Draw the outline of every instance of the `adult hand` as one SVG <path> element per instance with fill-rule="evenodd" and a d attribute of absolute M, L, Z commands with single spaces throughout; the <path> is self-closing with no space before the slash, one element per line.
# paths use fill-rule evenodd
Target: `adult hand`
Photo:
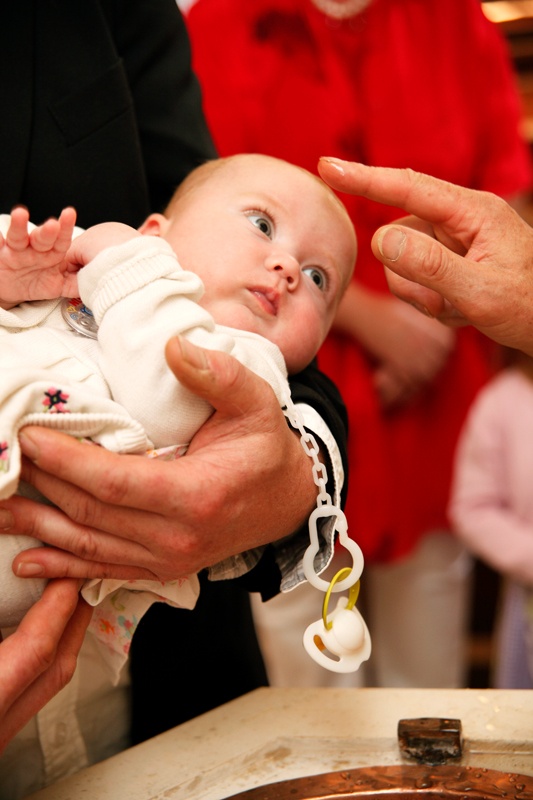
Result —
<path fill-rule="evenodd" d="M 410 401 L 414 395 L 431 382 L 446 364 L 455 342 L 455 332 L 443 326 L 437 321 L 421 315 L 414 309 L 392 296 L 371 290 L 354 280 L 348 288 L 340 304 L 335 320 L 335 328 L 358 342 L 376 365 L 373 375 L 375 388 L 383 408 L 389 409 Z"/>
<path fill-rule="evenodd" d="M 56 694 L 67 684 L 73 675 L 77 659 L 93 610 L 78 595 L 78 581 L 62 579 L 48 583 L 41 598 L 28 612 L 14 633 L 0 643 L 0 754 L 15 734 Z"/>
<path fill-rule="evenodd" d="M 319 163 L 319 173 L 333 188 L 401 208 L 414 216 L 377 230 L 372 242 L 373 252 L 388 270 L 389 285 L 394 294 L 431 316 L 451 325 L 470 323 L 497 342 L 533 353 L 533 231 L 506 202 L 496 196 L 459 187 L 413 171 L 371 167 L 324 157 Z"/>
<path fill-rule="evenodd" d="M 421 315 L 411 307 L 391 296 L 379 295 L 387 308 L 383 321 L 382 332 L 379 340 L 383 353 L 378 367 L 374 373 L 374 384 L 383 408 L 391 408 L 408 402 L 433 381 L 445 366 L 454 346 L 456 334 L 436 321 Z"/>
<path fill-rule="evenodd" d="M 282 537 L 299 528 L 317 502 L 310 461 L 295 434 L 288 427 L 271 387 L 225 353 L 202 350 L 181 339 L 172 339 L 167 346 L 167 360 L 177 377 L 191 390 L 208 400 L 217 411 L 195 436 L 185 457 L 166 463 L 134 456 L 114 454 L 43 428 L 26 428 L 20 440 L 26 457 L 22 475 L 59 508 L 50 508 L 17 496 L 0 504 L 0 528 L 5 532 L 29 534 L 68 553 L 43 547 L 23 552 L 14 562 L 18 575 L 170 579 L 189 574 L 229 556 Z"/>

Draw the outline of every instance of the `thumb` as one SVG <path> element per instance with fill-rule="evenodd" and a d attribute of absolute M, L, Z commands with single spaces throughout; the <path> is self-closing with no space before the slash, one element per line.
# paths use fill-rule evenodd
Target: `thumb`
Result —
<path fill-rule="evenodd" d="M 275 396 L 268 383 L 244 366 L 229 354 L 219 351 L 200 348 L 183 337 L 171 338 L 166 346 L 165 354 L 168 365 L 180 382 L 196 395 L 204 399 L 221 414 L 234 417 L 243 415 L 275 401 Z"/>
<path fill-rule="evenodd" d="M 65 254 L 65 263 L 66 261 L 68 271 L 75 273 L 85 266 L 90 259 L 85 251 L 85 246 L 88 233 L 86 231 L 73 239 Z"/>
<path fill-rule="evenodd" d="M 463 259 L 432 237 L 411 228 L 397 225 L 389 225 L 381 228 L 375 233 L 372 242 L 372 249 L 375 256 L 386 268 L 386 276 L 391 292 L 429 316 L 437 318 L 450 324 L 462 324 L 466 321 L 455 305 L 456 300 L 460 301 L 465 285 L 465 268 Z M 475 272 L 474 263 L 468 266 Z"/>

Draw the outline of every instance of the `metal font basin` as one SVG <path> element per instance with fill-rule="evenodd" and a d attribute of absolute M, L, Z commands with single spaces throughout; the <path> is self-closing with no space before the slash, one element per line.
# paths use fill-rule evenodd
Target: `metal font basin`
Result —
<path fill-rule="evenodd" d="M 451 765 L 433 766 L 396 766 L 369 767 L 287 780 L 248 790 L 231 796 L 225 800 L 344 800 L 370 798 L 393 800 L 433 800 L 459 797 L 463 800 L 492 800 L 498 798 L 509 800 L 533 800 L 533 777 L 503 772 L 497 770 Z"/>

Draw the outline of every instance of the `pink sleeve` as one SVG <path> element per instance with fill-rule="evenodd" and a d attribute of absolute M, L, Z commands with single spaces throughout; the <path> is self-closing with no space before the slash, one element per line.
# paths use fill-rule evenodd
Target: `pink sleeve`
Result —
<path fill-rule="evenodd" d="M 519 423 L 508 410 L 514 408 L 507 402 L 502 406 L 502 393 L 495 393 L 490 387 L 479 395 L 471 410 L 461 437 L 457 451 L 449 514 L 455 532 L 472 552 L 496 570 L 518 581 L 533 585 L 533 521 L 528 521 L 516 513 L 511 490 L 514 475 L 508 464 L 506 425 Z"/>

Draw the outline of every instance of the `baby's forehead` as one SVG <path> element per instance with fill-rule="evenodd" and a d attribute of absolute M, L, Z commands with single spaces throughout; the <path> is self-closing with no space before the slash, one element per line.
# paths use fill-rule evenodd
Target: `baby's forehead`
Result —
<path fill-rule="evenodd" d="M 301 167 L 270 156 L 247 155 L 228 158 L 227 167 L 235 167 L 234 173 L 235 183 L 239 182 L 239 187 L 251 195 L 256 194 L 262 196 L 268 204 L 284 206 L 294 213 L 294 202 L 299 213 L 307 216 L 312 205 L 311 200 L 315 199 L 318 203 L 320 219 L 326 224 L 334 220 L 346 231 L 346 240 L 355 244 L 355 236 L 354 227 L 344 203 L 330 187 L 318 176 Z M 223 178 L 222 170 L 218 176 Z"/>
<path fill-rule="evenodd" d="M 222 178 L 230 181 L 232 176 L 235 180 L 246 179 L 253 181 L 257 178 L 268 183 L 282 180 L 284 185 L 297 185 L 306 180 L 329 189 L 318 176 L 303 168 L 282 159 L 264 154 L 252 154 L 239 154 L 211 162 L 210 176 L 215 179 Z"/>
<path fill-rule="evenodd" d="M 228 160 L 226 169 L 213 174 L 213 178 L 223 181 L 228 189 L 232 188 L 265 196 L 269 201 L 282 205 L 286 203 L 296 203 L 299 210 L 305 213 L 310 206 L 312 196 L 317 199 L 324 211 L 328 207 L 334 215 L 347 216 L 345 206 L 333 191 L 319 176 L 288 162 L 266 156 L 250 156 L 248 157 L 235 157 L 235 162 Z"/>
<path fill-rule="evenodd" d="M 334 225 L 337 236 L 335 247 L 343 252 L 343 263 L 338 265 L 339 271 L 351 273 L 356 251 L 356 242 L 354 228 L 346 208 L 334 191 L 318 176 L 305 169 L 286 161 L 262 154 L 242 154 L 212 161 L 201 185 L 208 192 L 215 182 L 230 196 L 236 195 L 246 203 L 260 202 L 269 209 L 281 208 L 287 212 L 287 217 L 297 224 L 302 215 L 316 223 L 323 232 L 324 226 Z M 339 225 L 345 235 L 339 237 Z"/>

